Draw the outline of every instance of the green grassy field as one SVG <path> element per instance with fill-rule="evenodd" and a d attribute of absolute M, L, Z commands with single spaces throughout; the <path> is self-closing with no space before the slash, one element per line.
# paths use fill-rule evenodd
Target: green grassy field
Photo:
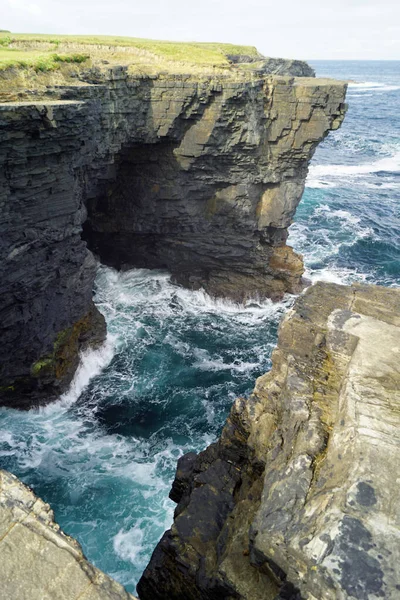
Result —
<path fill-rule="evenodd" d="M 0 70 L 5 70 L 10 68 L 31 69 L 37 71 L 46 72 L 53 71 L 59 68 L 62 63 L 83 63 L 89 59 L 89 55 L 73 53 L 69 54 L 45 53 L 42 51 L 25 51 L 0 47 Z"/>
<path fill-rule="evenodd" d="M 255 47 L 213 43 L 193 43 L 150 40 L 137 38 L 106 36 L 89 36 L 30 34 L 17 34 L 0 31 L 0 70 L 15 69 L 32 69 L 36 71 L 53 71 L 59 68 L 62 63 L 80 63 L 85 61 L 108 60 L 122 64 L 133 65 L 150 65 L 168 69 L 168 65 L 172 63 L 182 63 L 188 66 L 197 67 L 205 67 L 226 68 L 230 65 L 228 55 L 242 55 L 257 57 L 258 53 Z"/>

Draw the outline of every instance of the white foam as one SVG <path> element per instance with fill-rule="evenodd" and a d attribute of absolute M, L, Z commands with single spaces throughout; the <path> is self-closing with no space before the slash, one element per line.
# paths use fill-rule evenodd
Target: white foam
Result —
<path fill-rule="evenodd" d="M 138 269 L 119 273 L 110 268 L 100 267 L 99 280 L 98 305 L 107 317 L 109 329 L 113 331 L 113 321 L 117 323 L 116 329 L 121 337 L 121 318 L 126 319 L 129 324 L 129 329 L 125 335 L 131 335 L 133 329 L 138 326 L 145 327 L 142 323 L 133 323 L 125 309 L 130 306 L 139 307 L 142 303 L 146 313 L 154 315 L 161 324 L 170 317 L 176 318 L 179 327 L 179 316 L 192 317 L 203 317 L 215 315 L 222 319 L 235 320 L 239 325 L 254 324 L 263 321 L 267 318 L 272 318 L 284 309 L 289 300 L 285 299 L 280 303 L 274 303 L 269 300 L 249 301 L 244 304 L 240 304 L 229 300 L 212 298 L 203 290 L 193 291 L 173 284 L 168 273 Z M 121 312 L 109 310 L 109 306 L 117 307 L 121 305 Z M 166 343 L 174 344 L 173 338 L 167 336 Z M 180 344 L 178 351 L 184 353 L 186 349 Z"/>
<path fill-rule="evenodd" d="M 358 240 L 368 237 L 374 237 L 374 232 L 372 228 L 361 224 L 361 218 L 347 210 L 339 209 L 333 210 L 327 205 L 321 205 L 314 210 L 314 215 L 318 216 L 320 215 L 329 220 L 339 220 L 341 224 L 341 229 L 344 230 L 350 231 L 352 235 L 351 239 L 346 242 L 340 242 L 344 245 L 354 244 Z M 327 238 L 331 243 L 335 244 L 334 239 L 331 234 L 327 231 Z"/>
<path fill-rule="evenodd" d="M 356 165 L 311 165 L 309 172 L 311 178 L 321 178 L 321 176 L 341 177 L 346 175 L 355 176 L 385 171 L 395 173 L 400 173 L 400 152 L 398 152 L 392 156 L 383 158 L 374 162 Z"/>
<path fill-rule="evenodd" d="M 314 209 L 313 222 L 321 223 L 321 219 L 332 221 L 333 229 L 326 229 L 319 225 L 316 231 L 301 223 L 295 223 L 291 226 L 289 240 L 297 251 L 304 254 L 306 270 L 304 276 L 312 282 L 325 281 L 340 284 L 349 284 L 355 281 L 363 281 L 366 276 L 354 270 L 335 266 L 336 258 L 342 248 L 352 246 L 360 240 L 368 237 L 372 238 L 376 235 L 371 227 L 363 225 L 360 217 L 347 210 L 339 209 L 333 209 L 325 203 Z M 321 264 L 326 265 L 330 265 L 317 268 L 313 268 L 308 265 Z"/>
<path fill-rule="evenodd" d="M 142 519 L 140 519 L 136 524 L 136 525 L 127 531 L 120 529 L 113 539 L 113 548 L 115 552 L 122 560 L 129 561 L 134 564 L 138 561 L 139 555 L 143 550 L 144 531 L 141 529 Z"/>
<path fill-rule="evenodd" d="M 333 269 L 325 268 L 317 271 L 306 271 L 306 277 L 312 282 L 310 283 L 315 283 L 319 281 L 324 282 L 329 282 L 339 284 L 344 284 L 346 273 L 341 273 Z"/>
<path fill-rule="evenodd" d="M 371 97 L 375 94 L 371 93 L 352 93 L 351 96 L 351 98 L 355 98 L 359 97 L 362 98 Z"/>
<path fill-rule="evenodd" d="M 347 285 L 357 281 L 363 281 L 366 279 L 366 275 L 357 272 L 353 270 L 344 268 L 327 267 L 320 269 L 305 269 L 305 277 L 313 284 L 320 281 L 334 283 L 343 285 Z"/>
<path fill-rule="evenodd" d="M 376 82 L 352 82 L 348 84 L 349 91 L 351 92 L 354 90 L 360 91 L 377 92 L 395 91 L 400 89 L 400 86 L 396 85 L 387 84 Z"/>
<path fill-rule="evenodd" d="M 5 430 L 0 430 L 0 443 L 6 443 L 12 447 L 14 442 L 14 438 L 12 434 L 9 432 Z"/>
<path fill-rule="evenodd" d="M 98 349 L 89 349 L 81 353 L 80 358 L 80 363 L 69 388 L 65 393 L 61 395 L 59 400 L 47 406 L 35 410 L 45 413 L 57 412 L 62 408 L 68 408 L 76 401 L 93 378 L 100 374 L 103 369 L 111 362 L 115 352 L 116 336 L 108 334 L 105 342 Z"/>
<path fill-rule="evenodd" d="M 323 189 L 333 188 L 337 187 L 337 183 L 327 181 L 323 181 L 322 179 L 314 178 L 312 174 L 309 174 L 309 175 L 306 182 L 306 187 L 310 188 Z"/>
<path fill-rule="evenodd" d="M 309 172 L 306 182 L 306 186 L 312 188 L 336 187 L 339 183 L 348 182 L 350 178 L 353 184 L 360 184 L 364 185 L 372 183 L 366 178 L 377 173 L 384 172 L 396 174 L 400 173 L 400 151 L 397 150 L 392 156 L 382 158 L 373 162 L 355 165 L 328 165 L 330 164 L 310 165 Z M 390 182 L 390 185 L 397 187 L 397 183 Z"/>
<path fill-rule="evenodd" d="M 241 373 L 251 371 L 255 369 L 260 366 L 259 362 L 234 361 L 230 363 L 224 363 L 222 359 L 210 360 L 203 360 L 194 362 L 192 366 L 200 370 L 209 371 L 224 371 L 228 370 L 232 371 L 241 372 Z"/>

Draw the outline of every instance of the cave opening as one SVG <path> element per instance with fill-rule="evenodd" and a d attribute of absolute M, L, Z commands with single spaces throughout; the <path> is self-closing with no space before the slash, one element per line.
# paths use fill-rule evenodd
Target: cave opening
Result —
<path fill-rule="evenodd" d="M 83 225 L 82 236 L 89 248 L 103 264 L 119 269 L 134 267 L 155 268 L 168 268 L 168 261 L 163 250 L 162 238 L 175 235 L 177 231 L 183 231 L 188 225 L 182 205 L 182 192 L 183 186 L 180 181 L 180 168 L 174 155 L 175 143 L 168 140 L 163 142 L 135 144 L 123 148 L 115 161 L 115 175 L 99 185 L 95 194 L 86 196 L 87 218 Z"/>

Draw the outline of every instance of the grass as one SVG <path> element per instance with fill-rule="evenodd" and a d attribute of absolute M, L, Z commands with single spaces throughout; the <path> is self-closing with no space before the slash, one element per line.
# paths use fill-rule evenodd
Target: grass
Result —
<path fill-rule="evenodd" d="M 94 61 L 107 58 L 114 62 L 130 65 L 138 63 L 142 65 L 157 65 L 169 71 L 173 67 L 172 63 L 182 63 L 196 67 L 212 67 L 229 68 L 230 64 L 228 56 L 240 54 L 254 57 L 260 56 L 254 46 L 240 46 L 232 44 L 171 42 L 125 37 L 101 36 L 86 36 L 34 34 L 17 34 L 0 31 L 0 69 L 5 70 L 10 68 L 25 69 L 32 69 L 36 71 L 52 71 L 58 68 L 62 62 L 79 63 L 90 59 Z"/>
<path fill-rule="evenodd" d="M 27 51 L 11 49 L 0 47 L 0 70 L 6 70 L 10 68 L 27 69 L 31 69 L 36 72 L 48 72 L 58 70 L 62 63 L 72 63 L 79 64 L 89 60 L 89 54 L 70 54 L 44 53 L 40 51 Z"/>

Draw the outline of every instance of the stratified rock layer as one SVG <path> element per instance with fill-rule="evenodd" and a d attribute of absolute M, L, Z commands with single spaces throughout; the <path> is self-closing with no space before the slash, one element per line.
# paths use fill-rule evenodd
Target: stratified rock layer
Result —
<path fill-rule="evenodd" d="M 279 298 L 283 293 L 300 291 L 303 267 L 301 258 L 286 244 L 287 230 L 303 191 L 308 163 L 319 141 L 343 121 L 345 85 L 331 80 L 269 76 L 208 77 L 168 76 L 132 78 L 124 67 L 103 68 L 81 73 L 82 81 L 75 86 L 48 88 L 46 92 L 20 94 L 21 102 L 0 103 L 0 256 L 0 320 L 3 331 L 0 353 L 0 403 L 22 407 L 50 401 L 68 387 L 77 365 L 79 349 L 104 339 L 105 324 L 91 302 L 96 263 L 81 237 L 83 224 L 84 239 L 104 263 L 119 268 L 130 266 L 167 268 L 179 283 L 238 300 L 257 295 Z"/>
<path fill-rule="evenodd" d="M 302 78 L 272 77 L 247 81 L 185 80 L 172 82 L 164 79 L 152 81 L 140 104 L 148 107 L 148 114 L 127 118 L 126 122 L 135 123 L 136 131 L 129 134 L 129 144 L 123 145 L 115 166 L 116 172 L 113 181 L 105 185 L 103 192 L 88 200 L 88 220 L 85 226 L 85 234 L 90 246 L 106 264 L 117 266 L 166 267 L 178 282 L 193 288 L 204 287 L 211 295 L 226 296 L 240 300 L 253 295 L 280 297 L 285 292 L 299 292 L 303 270 L 302 259 L 286 245 L 287 231 L 303 191 L 309 161 L 317 145 L 330 129 L 338 129 L 343 119 L 345 86 L 331 81 Z M 136 107 L 125 105 L 124 109 L 132 112 Z M 145 120 L 140 130 L 140 117 Z"/>
<path fill-rule="evenodd" d="M 362 285 L 345 287 L 332 284 L 317 284 L 300 297 L 280 327 L 278 348 L 273 352 L 273 370 L 258 379 L 253 393 L 248 400 L 239 399 L 235 403 L 219 441 L 198 455 L 190 454 L 180 459 L 171 497 L 178 503 L 173 526 L 162 538 L 138 586 L 141 600 L 272 600 L 276 598 L 318 600 L 397 600 L 400 592 L 400 498 L 398 482 L 400 475 L 400 290 Z"/>
<path fill-rule="evenodd" d="M 15 476 L 0 470 L 0 554 L 1 558 L 0 579 L 0 599 L 5 600 L 136 600 L 123 587 L 88 562 L 83 554 L 80 546 L 75 540 L 65 535 L 54 520 L 54 515 L 48 504 L 36 497 L 32 491 L 21 483 Z"/>

